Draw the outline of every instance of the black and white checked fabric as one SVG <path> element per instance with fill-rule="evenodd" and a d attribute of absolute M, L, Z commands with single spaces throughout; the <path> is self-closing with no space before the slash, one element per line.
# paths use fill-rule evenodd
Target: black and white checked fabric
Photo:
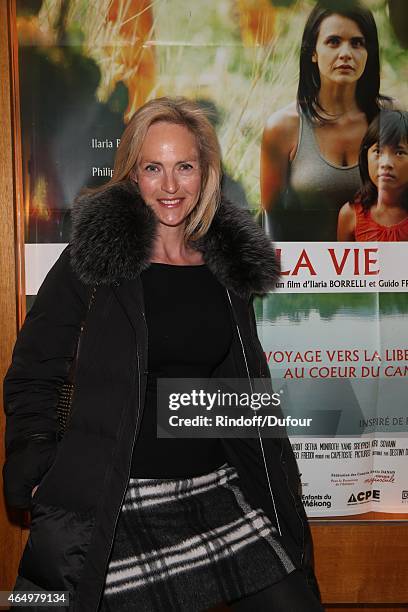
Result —
<path fill-rule="evenodd" d="M 204 610 L 221 602 L 228 602 L 258 591 L 284 578 L 294 567 L 280 543 L 273 526 L 261 510 L 251 508 L 240 490 L 238 477 L 235 469 L 225 465 L 212 473 L 188 479 L 130 479 L 116 533 L 100 611 L 131 610 L 157 612 Z"/>

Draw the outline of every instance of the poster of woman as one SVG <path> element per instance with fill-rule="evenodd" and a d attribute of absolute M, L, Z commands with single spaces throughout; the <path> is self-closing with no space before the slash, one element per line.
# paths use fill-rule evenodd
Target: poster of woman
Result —
<path fill-rule="evenodd" d="M 29 307 L 47 271 L 70 239 L 72 203 L 85 185 L 92 188 L 107 182 L 113 173 L 113 159 L 123 131 L 134 111 L 147 101 L 162 96 L 185 96 L 199 102 L 216 128 L 223 154 L 223 194 L 251 213 L 264 218 L 266 231 L 275 239 L 282 273 L 275 292 L 255 304 L 259 335 L 269 363 L 275 389 L 282 392 L 284 410 L 291 415 L 321 409 L 316 426 L 307 439 L 295 436 L 292 440 L 303 477 L 304 503 L 309 516 L 353 515 L 373 509 L 402 514 L 403 458 L 406 432 L 404 390 L 407 362 L 401 331 L 406 325 L 408 302 L 401 263 L 406 255 L 403 241 L 391 245 L 368 242 L 363 246 L 349 234 L 337 237 L 338 213 L 360 188 L 359 150 L 369 124 L 384 109 L 407 107 L 406 51 L 392 0 L 368 0 L 362 3 L 302 0 L 214 0 L 204 3 L 169 3 L 164 0 L 19 0 L 17 16 L 23 165 L 27 303 Z M 382 485 L 381 501 L 349 502 L 354 491 L 379 479 L 382 470 L 394 473 L 393 481 Z M 373 452 L 388 435 L 396 452 L 380 455 Z"/>

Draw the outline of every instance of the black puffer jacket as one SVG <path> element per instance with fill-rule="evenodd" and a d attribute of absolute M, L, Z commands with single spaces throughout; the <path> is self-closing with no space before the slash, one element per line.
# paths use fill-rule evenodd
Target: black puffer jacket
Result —
<path fill-rule="evenodd" d="M 30 536 L 20 566 L 17 588 L 31 590 L 69 590 L 71 595 L 70 611 L 87 612 L 97 611 L 117 522 L 128 481 L 132 452 L 137 440 L 145 396 L 147 363 L 147 342 L 140 272 L 149 265 L 156 225 L 154 216 L 129 183 L 122 183 L 96 195 L 84 197 L 74 208 L 73 240 L 49 273 L 19 335 L 5 385 L 7 462 L 4 468 L 5 491 L 9 504 L 25 508 L 31 505 L 31 489 L 42 481 L 32 500 L 32 520 Z M 253 294 L 267 291 L 276 277 L 277 267 L 270 243 L 248 214 L 225 202 L 219 208 L 209 231 L 197 246 L 203 253 L 207 265 L 227 290 L 236 326 L 230 351 L 216 375 L 240 378 L 270 376 L 258 338 L 250 299 Z M 264 509 L 281 534 L 283 544 L 296 565 L 310 572 L 311 544 L 307 522 L 299 494 L 299 475 L 288 439 L 230 439 L 223 441 L 228 462 L 237 469 L 246 495 L 251 503 Z M 86 318 L 76 373 L 75 393 L 70 423 L 62 442 L 57 443 L 56 407 L 59 390 L 73 359 L 82 323 Z M 87 312 L 91 291 L 98 286 L 91 309 Z"/>

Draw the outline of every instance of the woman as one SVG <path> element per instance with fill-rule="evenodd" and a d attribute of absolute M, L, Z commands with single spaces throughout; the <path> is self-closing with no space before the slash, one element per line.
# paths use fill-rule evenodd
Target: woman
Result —
<path fill-rule="evenodd" d="M 16 589 L 69 590 L 75 611 L 110 610 L 201 610 L 224 600 L 241 610 L 323 610 L 315 597 L 309 530 L 299 494 L 299 475 L 288 439 L 165 440 L 156 438 L 156 381 L 163 377 L 269 377 L 268 367 L 257 336 L 250 296 L 271 289 L 277 266 L 270 243 L 246 212 L 219 200 L 220 156 L 216 134 L 200 108 L 190 101 L 163 98 L 149 102 L 137 111 L 125 130 L 116 157 L 113 179 L 103 188 L 82 198 L 74 208 L 72 241 L 48 275 L 20 334 L 5 384 L 7 420 L 5 486 L 10 505 L 29 507 L 32 488 L 40 483 L 33 497 L 30 538 L 22 559 Z M 58 447 L 55 408 L 60 387 L 74 358 L 80 327 L 84 325 L 76 367 L 74 399 L 68 428 Z"/>
<path fill-rule="evenodd" d="M 276 239 L 287 241 L 325 241 L 336 240 L 337 217 L 343 202 L 350 200 L 359 187 L 358 154 L 360 144 L 368 125 L 378 112 L 386 99 L 379 94 L 379 52 L 376 26 L 372 13 L 357 2 L 352 6 L 339 2 L 339 9 L 329 9 L 318 3 L 312 11 L 307 21 L 302 38 L 297 102 L 274 113 L 269 120 L 263 134 L 261 153 L 261 195 L 268 232 Z"/>
<path fill-rule="evenodd" d="M 347 202 L 340 210 L 338 224 L 338 241 L 390 241 L 395 242 L 408 240 L 408 111 L 388 110 L 378 115 L 370 125 L 361 145 L 359 160 L 362 187 L 352 203 Z"/>

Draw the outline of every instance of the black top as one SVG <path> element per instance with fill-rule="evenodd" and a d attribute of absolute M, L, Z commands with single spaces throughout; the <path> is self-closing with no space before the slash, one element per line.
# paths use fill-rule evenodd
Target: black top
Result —
<path fill-rule="evenodd" d="M 139 436 L 135 446 L 132 461 L 131 478 L 164 478 L 197 476 L 214 470 L 225 462 L 221 444 L 217 439 L 180 439 L 157 438 L 156 428 L 157 378 L 208 378 L 228 353 L 232 339 L 231 317 L 226 291 L 206 266 L 179 266 L 154 263 L 141 275 L 144 291 L 145 308 L 148 331 L 148 379 L 144 412 Z"/>

